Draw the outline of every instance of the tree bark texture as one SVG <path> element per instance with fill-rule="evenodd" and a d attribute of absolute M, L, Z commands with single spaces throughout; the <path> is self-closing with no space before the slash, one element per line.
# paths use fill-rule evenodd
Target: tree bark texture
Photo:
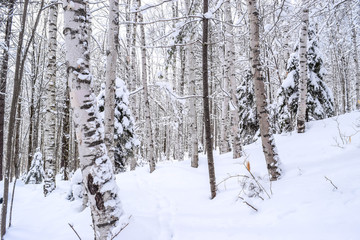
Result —
<path fill-rule="evenodd" d="M 85 190 L 88 198 L 92 216 L 95 239 L 111 239 L 114 233 L 112 231 L 123 212 L 118 194 L 118 188 L 116 184 L 113 170 L 104 141 L 104 137 L 102 132 L 104 128 L 99 116 L 96 104 L 96 98 L 92 90 L 92 76 L 89 69 L 90 53 L 89 43 L 90 29 L 90 22 L 88 12 L 87 0 L 78 0 L 74 2 L 70 0 L 64 0 L 63 4 L 64 10 L 64 31 L 66 50 L 67 73 L 70 92 L 70 102 L 74 112 L 73 117 L 78 145 L 79 156 Z"/>
<path fill-rule="evenodd" d="M 300 39 L 299 50 L 299 94 L 300 94 L 299 99 L 297 115 L 297 129 L 298 133 L 304 133 L 305 131 L 306 112 L 307 90 L 308 73 L 307 56 L 307 51 L 308 31 L 309 15 L 309 11 L 307 5 L 307 0 L 303 0 L 302 3 L 303 10 L 302 8 L 301 23 Z"/>
<path fill-rule="evenodd" d="M 264 82 L 264 77 L 262 73 L 262 68 L 260 60 L 259 31 L 259 13 L 256 6 L 256 0 L 248 0 L 247 2 L 249 18 L 250 30 L 250 59 L 252 70 L 255 92 L 257 113 L 258 113 L 260 129 L 262 144 L 268 171 L 270 176 L 271 181 L 277 180 L 280 176 L 281 172 L 279 166 L 279 160 L 278 155 L 276 149 L 275 142 L 270 128 L 265 89 Z"/>
<path fill-rule="evenodd" d="M 105 111 L 104 124 L 105 122 L 105 141 L 107 148 L 109 157 L 111 161 L 113 167 L 115 170 L 114 149 L 114 125 L 115 103 L 115 85 L 116 77 L 117 59 L 119 44 L 118 38 L 119 38 L 119 0 L 110 0 L 109 7 L 109 20 L 107 46 L 108 48 L 106 54 L 107 54 L 106 73 L 105 101 L 104 105 Z"/>
<path fill-rule="evenodd" d="M 231 126 L 232 142 L 233 158 L 235 159 L 241 157 L 242 153 L 242 148 L 240 139 L 239 118 L 239 109 L 238 102 L 236 94 L 237 84 L 236 85 L 235 69 L 234 65 L 236 60 L 235 51 L 233 31 L 233 24 L 231 12 L 231 7 L 230 0 L 226 0 L 224 3 L 225 13 L 225 22 L 226 20 L 225 29 L 225 36 L 226 40 L 225 51 L 226 66 L 225 71 L 226 77 L 230 83 L 231 105 Z"/>
<path fill-rule="evenodd" d="M 208 18 L 206 18 L 206 13 L 208 13 L 208 0 L 203 0 L 203 11 L 204 15 L 203 20 L 203 30 L 202 53 L 202 57 L 203 91 L 203 100 L 204 116 L 204 120 L 206 140 L 206 148 L 208 164 L 209 177 L 210 185 L 211 199 L 216 198 L 216 183 L 214 162 L 213 153 L 212 143 L 212 139 L 210 121 L 209 95 L 208 74 L 208 27 L 209 23 L 208 22 Z"/>
<path fill-rule="evenodd" d="M 48 45 L 48 57 L 47 74 L 46 78 L 47 82 L 46 118 L 45 133 L 45 170 L 44 191 L 44 195 L 47 196 L 56 188 L 55 176 L 56 174 L 56 141 L 55 137 L 56 123 L 56 78 L 57 68 L 56 64 L 57 38 L 57 21 L 58 9 L 57 0 L 52 0 L 50 4 L 49 13 L 49 25 L 48 32 L 49 36 Z"/>

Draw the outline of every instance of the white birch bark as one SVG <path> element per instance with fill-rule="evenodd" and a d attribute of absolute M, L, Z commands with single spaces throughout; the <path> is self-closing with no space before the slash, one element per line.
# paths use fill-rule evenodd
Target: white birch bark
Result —
<path fill-rule="evenodd" d="M 278 155 L 276 149 L 275 142 L 270 128 L 269 119 L 267 108 L 266 94 L 265 90 L 264 81 L 260 59 L 259 22 L 259 13 L 256 6 L 256 0 L 247 0 L 248 12 L 249 16 L 250 32 L 250 58 L 252 69 L 253 78 L 254 84 L 254 88 L 256 100 L 256 105 L 259 121 L 262 144 L 268 171 L 270 176 L 270 180 L 273 181 L 277 180 L 280 177 L 281 171 L 278 165 L 279 161 Z"/>
<path fill-rule="evenodd" d="M 47 79 L 47 104 L 46 102 L 47 109 L 46 113 L 45 138 L 45 169 L 44 192 L 45 197 L 54 190 L 56 186 L 55 178 L 56 172 L 55 168 L 56 162 L 56 154 L 55 149 L 56 141 L 55 137 L 56 123 L 56 76 L 57 70 L 56 61 L 57 39 L 57 23 L 58 5 L 56 4 L 57 0 L 52 0 L 50 4 L 49 13 L 49 29 L 48 52 Z"/>
<path fill-rule="evenodd" d="M 303 10 L 302 8 L 301 23 L 300 39 L 299 50 L 299 89 L 299 100 L 297 114 L 297 129 L 298 133 L 304 133 L 305 131 L 306 110 L 307 90 L 308 69 L 307 60 L 307 49 L 308 33 L 309 11 L 307 5 L 307 0 L 303 0 L 302 3 Z"/>
<path fill-rule="evenodd" d="M 236 85 L 235 70 L 234 66 L 236 57 L 235 55 L 235 51 L 233 31 L 233 24 L 231 10 L 230 0 L 226 0 L 224 3 L 225 13 L 225 36 L 226 40 L 225 51 L 226 49 L 225 56 L 226 62 L 225 75 L 230 83 L 231 105 L 232 103 L 231 110 L 231 129 L 232 141 L 233 159 L 241 157 L 242 152 L 242 148 L 240 140 L 239 117 L 239 110 L 238 101 L 236 95 L 237 83 Z"/>
<path fill-rule="evenodd" d="M 86 0 L 80 0 L 74 1 L 68 0 L 64 0 L 63 4 L 64 8 L 64 31 L 66 50 L 66 57 L 68 81 L 70 89 L 70 102 L 74 112 L 73 117 L 78 145 L 78 151 L 83 178 L 84 185 L 91 209 L 95 239 L 111 239 L 113 236 L 113 230 L 123 212 L 118 194 L 118 188 L 115 181 L 112 165 L 108 156 L 104 140 L 103 130 L 104 128 L 99 116 L 96 104 L 96 98 L 92 91 L 92 76 L 89 69 L 90 52 L 89 47 L 90 23 Z"/>
<path fill-rule="evenodd" d="M 111 161 L 113 168 L 115 168 L 114 151 L 114 132 L 115 98 L 115 90 L 117 55 L 119 44 L 118 40 L 119 34 L 119 0 L 109 0 L 109 18 L 107 46 L 108 48 L 106 54 L 107 54 L 106 73 L 106 79 L 105 96 L 104 109 L 105 139 L 105 143 L 107 147 L 109 157 Z"/>
<path fill-rule="evenodd" d="M 352 19 L 352 34 L 353 52 L 353 58 L 355 66 L 355 71 L 356 75 L 355 76 L 355 82 L 356 100 L 356 109 L 359 110 L 360 110 L 360 73 L 358 59 L 357 37 L 356 26 L 354 23 L 355 20 Z M 351 10 L 350 11 L 351 13 Z"/>
<path fill-rule="evenodd" d="M 146 155 L 148 159 L 150 167 L 150 174 L 154 171 L 156 166 L 154 152 L 154 143 L 152 131 L 152 128 L 150 112 L 150 106 L 148 93 L 147 74 L 147 54 L 146 50 L 145 31 L 144 26 L 142 23 L 140 26 L 140 31 L 141 35 L 140 37 L 141 49 L 142 71 L 143 94 L 144 99 L 145 103 L 144 107 L 145 123 L 146 139 L 145 137 L 147 153 Z M 143 17 L 141 13 L 139 13 L 139 21 L 143 23 Z M 142 6 L 141 5 L 141 1 L 139 0 L 138 1 L 138 7 Z"/>

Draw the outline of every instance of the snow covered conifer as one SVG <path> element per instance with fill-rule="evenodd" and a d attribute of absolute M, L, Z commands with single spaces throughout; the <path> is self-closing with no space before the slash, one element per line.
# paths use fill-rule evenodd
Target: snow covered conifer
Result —
<path fill-rule="evenodd" d="M 323 79 L 325 70 L 323 66 L 323 61 L 318 46 L 318 39 L 315 31 L 310 25 L 308 32 L 309 41 L 308 42 L 307 62 L 309 71 L 308 74 L 309 77 L 307 83 L 306 121 L 317 120 L 331 117 L 334 113 L 334 104 L 331 91 L 327 86 Z M 278 93 L 278 125 L 280 132 L 287 131 L 285 132 L 292 131 L 294 127 L 298 105 L 299 93 L 299 64 L 298 45 L 296 45 L 294 53 L 292 53 L 288 62 L 287 70 L 288 74 Z"/>
<path fill-rule="evenodd" d="M 32 160 L 30 169 L 25 179 L 25 183 L 28 184 L 41 184 L 44 178 L 44 173 L 42 155 L 39 148 L 36 152 L 34 155 L 33 160 Z"/>
<path fill-rule="evenodd" d="M 139 141 L 135 135 L 134 126 L 134 120 L 132 116 L 131 111 L 129 107 L 129 93 L 123 80 L 117 78 L 116 82 L 115 103 L 114 137 L 115 151 L 114 155 L 115 159 L 115 171 L 116 173 L 125 171 L 126 165 L 130 158 L 134 157 L 135 148 L 139 145 Z M 104 112 L 104 106 L 105 92 L 103 89 L 98 96 L 98 107 L 101 114 Z"/>
<path fill-rule="evenodd" d="M 256 108 L 254 89 L 251 71 L 248 71 L 242 83 L 237 89 L 238 100 L 239 110 L 239 120 L 240 138 L 244 145 L 251 144 L 256 140 L 256 136 L 255 136 L 259 129 L 259 125 L 257 117 Z"/>

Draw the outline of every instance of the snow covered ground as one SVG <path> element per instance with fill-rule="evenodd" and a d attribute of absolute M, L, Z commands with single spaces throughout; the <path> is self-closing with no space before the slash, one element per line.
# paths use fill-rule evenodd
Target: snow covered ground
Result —
<path fill-rule="evenodd" d="M 199 169 L 190 168 L 190 160 L 158 163 L 156 171 L 149 175 L 147 167 L 139 168 L 135 171 L 117 175 L 117 182 L 121 191 L 121 199 L 124 211 L 123 222 L 129 221 L 129 225 L 115 239 L 140 240 L 233 240 L 245 239 L 252 240 L 282 240 L 310 239 L 323 240 L 356 240 L 360 238 L 360 131 L 360 116 L 360 112 L 354 112 L 340 117 L 307 123 L 307 132 L 303 134 L 292 133 L 275 136 L 284 174 L 281 180 L 270 184 L 267 178 L 267 172 L 260 142 L 244 147 L 246 156 L 233 160 L 231 153 L 222 155 L 215 154 L 215 168 L 218 187 L 217 197 L 211 201 L 207 167 L 206 156 L 201 156 Z M 56 191 L 46 198 L 43 197 L 41 185 L 30 185 L 18 184 L 16 193 L 12 226 L 7 233 L 5 240 L 78 239 L 68 224 L 72 224 L 83 240 L 93 239 L 89 208 L 81 212 L 81 201 L 77 200 L 69 202 L 66 198 L 70 186 L 68 182 L 58 181 Z M 250 162 L 251 172 L 270 197 L 263 191 L 259 193 L 260 197 L 249 197 L 254 191 L 249 190 L 249 182 L 258 191 L 258 184 L 253 180 L 243 164 L 246 158 Z M 220 184 L 226 177 L 245 174 L 251 178 L 232 177 Z"/>

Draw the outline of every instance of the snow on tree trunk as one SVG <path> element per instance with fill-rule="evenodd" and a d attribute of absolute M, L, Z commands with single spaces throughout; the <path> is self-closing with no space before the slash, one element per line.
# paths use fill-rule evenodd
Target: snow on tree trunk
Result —
<path fill-rule="evenodd" d="M 252 69 L 253 78 L 254 84 L 256 101 L 256 105 L 259 121 L 262 144 L 268 171 L 270 176 L 270 180 L 275 181 L 280 177 L 281 171 L 279 167 L 279 160 L 278 155 L 276 149 L 275 142 L 270 128 L 269 119 L 267 108 L 267 103 L 265 94 L 264 78 L 262 74 L 262 68 L 260 60 L 260 53 L 259 26 L 259 13 L 256 6 L 256 0 L 248 0 L 247 2 L 249 18 L 250 30 L 250 58 Z"/>
<path fill-rule="evenodd" d="M 225 14 L 225 18 L 226 24 L 224 25 L 225 29 L 226 42 L 225 49 L 225 56 L 226 62 L 225 75 L 230 83 L 231 105 L 231 129 L 232 141 L 233 159 L 241 157 L 242 152 L 242 148 L 240 140 L 239 117 L 239 110 L 237 96 L 237 90 L 235 73 L 235 69 L 234 67 L 236 58 L 235 53 L 234 39 L 233 32 L 233 24 L 231 12 L 231 7 L 230 0 L 224 1 Z"/>
<path fill-rule="evenodd" d="M 56 172 L 55 168 L 56 162 L 56 154 L 55 149 L 56 141 L 55 137 L 56 121 L 56 105 L 55 107 L 56 99 L 56 76 L 57 70 L 56 61 L 57 39 L 57 21 L 58 7 L 56 0 L 52 0 L 51 3 L 49 13 L 49 31 L 48 52 L 47 79 L 47 104 L 46 102 L 47 109 L 46 113 L 45 138 L 45 171 L 44 194 L 46 197 L 49 194 L 55 189 L 56 185 L 55 178 Z"/>
<path fill-rule="evenodd" d="M 307 92 L 308 67 L 307 64 L 307 47 L 308 33 L 309 11 L 307 5 L 307 0 L 303 0 L 302 5 L 301 26 L 300 36 L 299 53 L 300 76 L 299 83 L 299 101 L 297 115 L 297 129 L 298 133 L 304 133 L 305 131 L 306 110 Z"/>
<path fill-rule="evenodd" d="M 141 50 L 142 72 L 143 95 L 145 103 L 144 104 L 145 126 L 145 130 L 146 134 L 145 137 L 147 153 L 146 156 L 147 156 L 150 167 L 150 173 L 154 171 L 156 166 L 154 152 L 154 143 L 152 131 L 152 128 L 150 112 L 150 106 L 148 89 L 147 80 L 147 54 L 146 50 L 145 31 L 144 26 L 142 23 L 140 26 L 141 37 L 140 35 Z M 141 13 L 139 13 L 139 21 L 143 23 L 143 17 Z M 138 7 L 142 6 L 141 5 L 141 1 L 137 0 L 138 2 Z"/>
<path fill-rule="evenodd" d="M 39 148 L 38 148 L 33 158 L 30 169 L 25 179 L 25 184 L 40 184 L 44 178 L 45 174 L 44 172 L 43 165 L 42 155 Z"/>
<path fill-rule="evenodd" d="M 117 62 L 117 53 L 119 46 L 118 38 L 119 36 L 119 0 L 109 0 L 109 18 L 107 46 L 107 50 L 106 75 L 105 108 L 105 115 L 104 119 L 105 131 L 105 143 L 107 147 L 109 157 L 112 163 L 113 167 L 115 167 L 114 152 L 114 122 L 115 100 L 115 85 Z"/>
<path fill-rule="evenodd" d="M 83 0 L 73 1 L 69 0 L 65 0 L 63 4 L 64 8 L 64 31 L 66 50 L 66 55 L 68 82 L 70 86 L 70 99 L 71 105 L 74 111 L 73 118 L 78 144 L 78 148 L 81 168 L 83 177 L 83 181 L 91 210 L 92 216 L 95 239 L 111 239 L 114 234 L 112 231 L 118 222 L 123 212 L 118 194 L 118 188 L 115 181 L 112 164 L 107 154 L 107 150 L 104 141 L 104 128 L 99 116 L 96 106 L 96 100 L 92 90 L 92 76 L 89 69 L 90 53 L 89 49 L 90 23 L 88 12 L 87 1 Z"/>

